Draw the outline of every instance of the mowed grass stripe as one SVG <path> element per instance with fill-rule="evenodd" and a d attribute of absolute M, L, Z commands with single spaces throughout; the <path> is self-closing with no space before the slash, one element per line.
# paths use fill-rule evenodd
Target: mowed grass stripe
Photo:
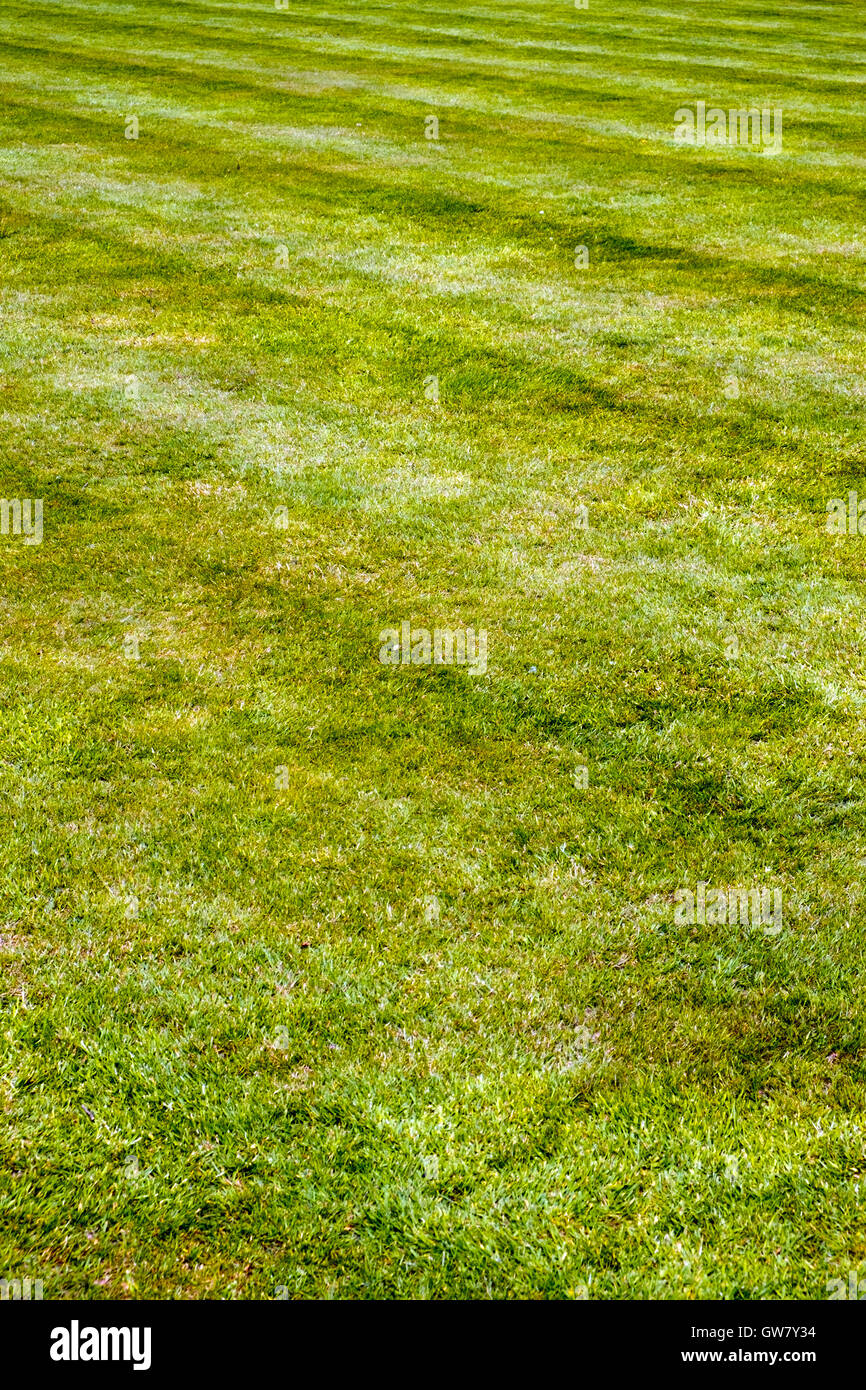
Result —
<path fill-rule="evenodd" d="M 595 251 L 603 256 L 598 269 L 604 277 L 603 286 L 589 293 L 602 297 L 594 314 L 610 315 L 611 306 L 606 294 L 615 287 L 626 288 L 623 276 L 628 273 L 632 278 L 627 289 L 634 291 L 634 255 L 646 257 L 646 282 L 651 285 L 657 277 L 659 264 L 653 255 L 653 248 L 623 242 L 619 246 L 609 223 L 582 233 L 589 236 Z M 247 273 L 256 274 L 256 261 L 260 275 L 268 276 L 267 267 L 273 256 L 273 248 L 284 234 L 305 255 L 309 274 L 321 253 L 315 240 L 308 238 L 299 245 L 297 237 L 283 232 L 278 223 L 266 235 L 248 221 L 248 216 L 218 254 L 209 256 L 211 264 L 217 269 L 226 255 L 242 258 Z M 363 270 L 357 266 L 357 229 L 351 221 L 350 204 L 346 211 L 346 229 L 337 246 L 329 246 L 325 267 L 339 265 L 342 272 L 361 282 L 382 278 L 374 257 Z M 841 310 L 846 302 L 844 286 L 828 280 L 828 271 L 822 279 L 785 266 L 776 272 L 773 283 L 795 294 L 789 312 L 796 313 L 800 298 L 806 304 L 817 285 L 821 284 L 823 293 L 835 293 Z M 682 279 L 690 262 L 716 277 L 726 270 L 740 278 L 747 272 L 743 259 L 730 259 L 705 251 L 699 258 L 683 249 L 672 255 L 667 275 Z M 189 200 L 187 190 L 183 189 L 176 210 L 172 205 L 176 198 L 170 186 L 164 194 L 168 207 L 161 201 L 151 214 L 171 221 L 173 216 L 186 224 L 186 229 L 214 214 L 214 205 L 209 201 Z M 532 294 L 536 286 L 531 276 L 537 276 L 542 268 L 538 258 L 542 248 L 530 245 L 523 254 L 524 274 L 520 274 L 522 264 L 507 269 L 513 287 L 528 279 L 522 291 L 524 313 L 530 306 L 525 297 Z M 89 175 L 80 183 L 76 198 L 87 188 L 99 198 L 103 208 L 96 216 L 104 220 L 106 200 L 113 199 L 112 186 Z M 565 318 L 571 309 L 580 309 L 585 316 L 587 306 L 584 296 L 576 286 L 564 284 L 561 292 L 561 313 Z M 136 192 L 121 184 L 118 190 L 121 196 L 115 217 L 115 229 L 125 235 L 130 199 L 136 199 Z M 439 271 L 429 262 L 430 251 L 425 252 L 415 243 L 415 257 L 427 266 L 430 291 L 435 293 Z M 184 255 L 189 256 L 191 264 L 203 264 L 203 243 L 186 239 L 184 243 Z M 551 219 L 552 226 L 562 239 L 559 248 L 547 249 L 546 256 L 566 261 L 566 230 Z M 227 223 L 240 217 L 241 209 L 223 197 L 217 202 Z M 759 290 L 763 282 L 759 261 L 751 267 L 753 290 Z M 858 322 L 859 297 L 854 293 L 846 300 L 853 312 L 852 326 Z M 479 264 L 483 264 L 483 244 L 476 233 L 474 240 Z M 399 262 L 389 275 L 396 283 L 396 293 L 400 292 Z M 418 209 L 415 205 L 406 231 L 416 222 Z M 506 274 L 505 270 L 493 281 L 498 291 L 500 283 Z M 538 218 L 536 224 L 539 230 L 538 241 L 542 240 L 540 228 L 547 225 Z M 161 154 L 150 161 L 157 166 L 165 159 Z M 143 227 L 136 230 L 136 240 L 142 240 Z M 841 257 L 836 263 L 842 268 L 849 263 Z M 512 287 L 508 295 L 514 303 L 517 298 Z M 406 243 L 411 247 L 414 239 L 409 236 Z M 490 208 L 486 220 L 496 213 Z M 651 310 L 649 318 L 652 323 L 655 316 Z M 461 305 L 461 313 L 470 307 Z M 531 260 L 527 263 L 527 253 L 531 253 Z M 431 221 L 436 213 L 431 208 Z M 488 301 L 482 296 L 482 305 Z M 586 326 L 592 331 L 592 322 Z"/>
<path fill-rule="evenodd" d="M 661 93 L 654 89 L 655 102 L 664 102 L 663 111 L 655 116 L 653 128 L 645 126 L 646 112 L 643 103 L 634 121 L 596 119 L 585 114 L 571 115 L 565 110 L 539 117 L 537 113 L 516 110 L 508 103 L 478 105 L 449 97 L 448 116 L 452 126 L 446 132 L 439 158 L 449 156 L 456 137 L 477 139 L 480 134 L 489 138 L 505 131 L 475 123 L 467 130 L 464 113 L 496 114 L 500 121 L 506 117 L 522 125 L 528 120 L 537 126 L 539 139 L 546 140 L 551 137 L 547 127 L 550 123 L 569 131 L 571 146 L 576 134 L 586 132 L 587 141 L 601 132 L 617 141 L 623 135 L 672 141 L 672 114 L 679 97 L 672 96 L 669 106 Z M 322 93 L 317 101 L 308 92 L 306 105 L 311 116 L 319 121 L 326 114 L 339 114 L 340 127 L 313 126 L 312 138 L 333 142 L 339 148 L 347 139 L 351 147 L 361 152 L 368 146 L 345 129 L 345 124 L 360 115 L 369 126 L 369 102 L 366 94 L 357 93 L 353 100 L 341 92 L 338 108 Z M 226 91 L 230 91 L 235 107 L 252 100 L 255 92 L 265 112 L 284 111 L 286 83 L 281 83 L 279 91 L 272 94 L 220 74 L 210 105 L 184 112 L 184 118 L 218 128 L 230 123 L 213 120 L 212 106 L 224 114 Z M 418 102 L 416 113 L 407 110 L 407 101 L 391 98 L 385 112 L 378 103 L 375 124 L 378 128 L 374 151 L 408 136 L 418 151 L 425 109 L 428 104 L 420 93 L 413 95 L 409 106 Z M 826 115 L 816 122 L 812 103 L 799 110 L 788 111 L 788 146 L 798 159 L 809 154 L 810 134 L 824 135 L 829 125 Z M 247 121 L 244 128 L 251 138 L 285 141 L 299 138 L 299 128 L 283 125 L 271 126 L 267 134 Z M 861 161 L 857 154 L 829 153 L 824 140 L 814 157 L 821 168 Z M 123 115 L 134 98 L 134 82 L 130 85 L 127 65 L 122 60 L 118 69 L 125 74 L 123 86 L 112 104 L 118 114 Z M 176 109 L 149 100 L 142 105 L 142 114 L 158 120 L 176 118 Z M 499 140 L 499 155 L 506 167 L 513 162 L 514 141 Z M 726 156 L 749 166 L 754 163 L 754 154 L 729 151 Z M 200 88 L 191 77 L 188 89 L 200 99 Z M 92 84 L 88 83 L 86 105 L 93 105 Z M 68 96 L 70 81 L 66 78 L 58 91 Z M 30 84 L 39 87 L 37 76 L 31 73 Z M 429 148 L 415 157 L 430 158 Z M 728 99 L 734 102 L 744 99 L 735 93 Z M 791 157 L 789 153 L 780 160 L 784 166 Z M 99 99 L 100 105 L 107 105 L 104 93 Z M 454 111 L 458 112 L 458 125 L 454 125 Z M 676 157 L 682 162 L 682 151 L 677 151 Z M 559 158 L 572 152 L 561 150 Z M 387 120 L 387 135 L 381 128 Z"/>
<path fill-rule="evenodd" d="M 521 37 L 514 48 L 533 46 L 540 50 L 529 60 L 504 60 L 504 55 L 489 52 L 492 45 L 495 49 L 497 36 L 494 32 L 441 31 L 442 40 L 459 40 L 458 46 L 440 54 L 436 48 L 437 30 L 426 25 L 414 26 L 419 38 L 417 45 L 398 49 L 392 43 L 373 49 L 380 61 L 386 57 L 423 59 L 425 73 L 435 68 L 437 56 L 445 58 L 440 76 L 451 76 L 462 61 L 495 66 L 504 81 L 508 72 L 543 71 L 547 65 L 561 66 L 572 52 L 585 54 L 593 59 L 592 71 L 607 81 L 625 80 L 623 74 L 599 68 L 596 60 L 600 57 L 612 57 L 615 50 L 609 46 L 563 43 L 561 35 L 574 36 L 576 23 L 580 34 L 593 33 L 593 17 L 588 14 L 560 18 L 554 27 L 556 41 Z M 300 36 L 295 25 L 287 32 L 282 14 L 269 16 L 267 22 L 245 26 L 242 37 L 238 31 L 238 15 L 234 16 L 217 35 L 222 41 L 222 51 L 255 49 L 262 61 L 262 40 L 268 41 L 269 51 L 275 36 L 280 40 L 278 54 L 267 53 L 271 65 L 278 67 L 291 52 L 293 43 L 301 51 L 314 51 L 320 59 L 323 47 L 345 45 L 366 50 L 370 47 L 369 34 L 357 39 L 343 38 L 332 31 L 341 27 L 354 28 L 359 21 L 342 14 L 335 16 L 310 16 L 323 26 L 321 34 L 314 28 Z M 185 24 L 181 36 L 177 32 L 175 16 L 173 11 L 157 18 L 138 13 L 139 22 L 134 31 L 149 35 L 162 34 L 172 42 L 167 50 L 150 50 L 149 56 L 171 56 L 177 61 L 179 36 L 189 51 L 199 41 L 209 46 L 213 21 L 193 10 L 193 22 Z M 633 21 L 629 19 L 623 30 L 630 47 L 622 56 L 631 64 L 639 50 L 642 63 L 686 63 L 694 69 L 696 61 L 695 44 L 700 45 L 700 35 L 694 31 L 699 25 L 691 17 L 683 23 L 689 35 L 688 49 L 678 54 L 662 50 L 654 54 L 652 30 L 635 33 Z M 773 65 L 768 81 L 775 86 L 781 78 L 798 86 L 822 80 L 813 67 L 821 59 L 814 46 L 810 45 L 812 70 L 804 73 L 799 48 L 771 49 Z M 862 65 L 856 34 L 851 33 L 849 48 L 833 49 L 823 60 L 833 69 L 825 80 L 863 82 L 857 74 L 838 74 L 838 65 L 840 58 L 854 68 Z M 726 65 L 743 61 L 741 41 L 727 39 L 728 30 L 719 35 L 717 25 L 713 24 L 715 53 L 705 55 L 708 63 Z M 86 23 L 77 31 L 87 33 L 87 42 L 94 52 L 111 51 L 101 42 L 107 26 L 101 15 L 88 34 Z M 64 39 L 64 32 L 53 19 L 45 23 L 46 37 L 53 45 Z M 117 28 L 128 37 L 129 29 L 127 16 L 118 14 Z M 748 62 L 743 69 L 744 79 L 753 82 L 758 72 Z M 779 68 L 779 57 L 791 58 L 791 72 Z M 204 50 L 210 60 L 218 59 L 219 51 L 207 46 Z M 515 24 L 523 37 L 527 28 L 526 20 L 516 20 Z M 465 52 L 467 42 L 477 42 L 479 52 Z M 823 24 L 814 39 L 817 45 L 827 31 Z M 834 28 L 832 41 L 838 42 L 845 37 Z M 726 52 L 736 44 L 737 57 L 729 58 Z M 629 76 L 639 82 L 646 80 L 631 70 Z M 586 64 L 580 64 L 573 72 L 586 72 Z M 384 20 L 386 33 L 391 37 L 393 30 Z M 141 49 L 137 49 L 136 61 L 140 60 Z M 767 53 L 762 41 L 761 52 Z"/>

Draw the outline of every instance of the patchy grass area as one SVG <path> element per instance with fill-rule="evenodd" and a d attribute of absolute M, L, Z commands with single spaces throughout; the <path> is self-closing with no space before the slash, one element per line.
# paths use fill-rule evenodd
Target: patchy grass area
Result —
<path fill-rule="evenodd" d="M 3 497 L 44 500 L 43 542 L 0 535 L 3 855 L 0 1140 L 0 1275 L 43 1278 L 46 1297 L 824 1298 L 828 1279 L 864 1269 L 864 537 L 827 533 L 827 500 L 866 490 L 864 458 L 864 63 L 861 5 L 618 0 L 423 3 L 44 3 L 8 0 L 0 17 L 0 400 Z M 675 144 L 675 111 L 696 102 L 783 110 L 782 151 Z M 488 632 L 488 670 L 379 662 L 380 632 L 402 623 Z M 782 926 L 682 919 L 674 895 L 699 883 L 782 892 Z"/>

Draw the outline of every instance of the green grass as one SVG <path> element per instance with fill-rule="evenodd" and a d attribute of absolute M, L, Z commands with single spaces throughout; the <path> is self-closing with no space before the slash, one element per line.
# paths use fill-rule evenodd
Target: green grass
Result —
<path fill-rule="evenodd" d="M 0 1138 L 0 1275 L 43 1278 L 46 1298 L 685 1298 L 825 1298 L 827 1280 L 866 1266 L 864 1227 L 864 538 L 826 533 L 826 500 L 866 486 L 864 447 L 864 78 L 861 6 L 852 2 L 648 6 L 634 0 L 371 3 L 30 3 L 8 0 L 0 20 L 0 491 L 45 502 L 43 544 L 0 536 L 3 855 Z M 783 108 L 783 152 L 676 147 L 674 111 L 695 102 Z M 488 630 L 488 673 L 379 664 L 379 632 L 401 622 Z M 698 882 L 782 888 L 784 930 L 676 923 L 673 893 Z"/>

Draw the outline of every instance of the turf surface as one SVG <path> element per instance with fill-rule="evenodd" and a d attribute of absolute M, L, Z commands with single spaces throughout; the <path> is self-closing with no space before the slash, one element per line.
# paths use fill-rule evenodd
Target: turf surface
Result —
<path fill-rule="evenodd" d="M 451 3 L 38 3 L 8 0 L 0 16 L 0 487 L 5 498 L 44 500 L 44 539 L 0 535 L 3 877 L 0 923 L 0 1276 L 43 1278 L 45 1298 L 825 1298 L 828 1280 L 864 1270 L 864 536 L 827 532 L 827 501 L 866 491 L 863 433 L 865 55 L 862 4 L 588 0 Z M 783 110 L 782 150 L 676 145 L 675 112 L 696 102 Z M 380 662 L 380 633 L 402 625 L 487 632 L 488 669 Z M 675 895 L 703 883 L 782 892 L 782 927 L 681 919 Z"/>

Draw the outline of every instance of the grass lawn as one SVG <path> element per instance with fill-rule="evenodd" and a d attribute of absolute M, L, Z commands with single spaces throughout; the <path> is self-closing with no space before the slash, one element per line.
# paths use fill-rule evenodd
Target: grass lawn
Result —
<path fill-rule="evenodd" d="M 0 17 L 0 491 L 44 504 L 43 535 L 2 534 L 0 1037 L 0 1276 L 42 1278 L 47 1298 L 826 1298 L 828 1280 L 866 1273 L 864 536 L 828 531 L 828 501 L 866 492 L 863 419 L 866 118 L 863 4 L 606 0 L 346 1 L 7 0 Z M 675 142 L 675 112 L 696 105 L 783 111 L 782 150 Z M 487 665 L 380 660 L 386 630 L 421 632 L 487 633 Z M 749 914 L 686 910 L 698 884 L 758 893 Z"/>

